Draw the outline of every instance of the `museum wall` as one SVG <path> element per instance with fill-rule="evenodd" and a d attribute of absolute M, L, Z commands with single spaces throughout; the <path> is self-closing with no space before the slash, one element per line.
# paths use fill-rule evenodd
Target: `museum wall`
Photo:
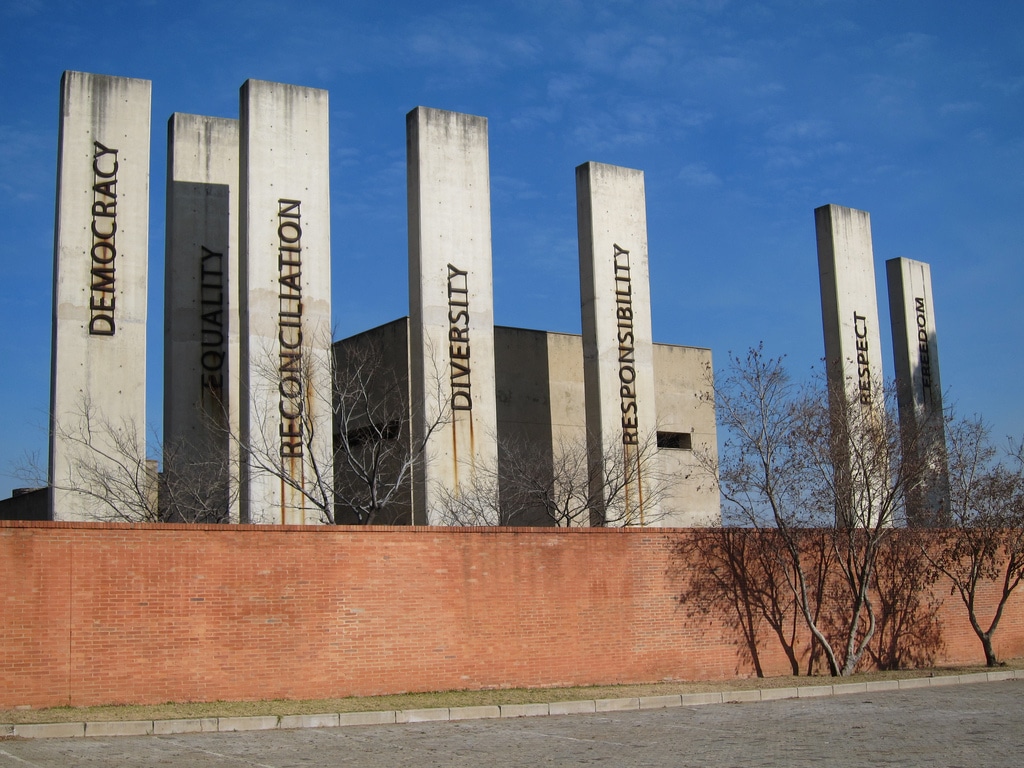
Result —
<path fill-rule="evenodd" d="M 435 690 L 626 683 L 680 679 L 718 679 L 753 675 L 754 669 L 731 615 L 694 596 L 692 574 L 706 572 L 701 554 L 680 555 L 700 532 L 681 529 L 537 529 L 398 527 L 205 526 L 51 522 L 0 522 L 0 581 L 4 588 L 0 629 L 0 707 L 328 697 Z M 940 580 L 929 594 L 942 603 L 937 616 L 943 631 L 936 661 L 980 663 L 984 657 L 958 600 Z M 1005 657 L 1024 655 L 1024 602 L 1018 594 L 1011 603 L 997 634 L 997 650 Z M 764 631 L 760 659 L 766 674 L 787 674 L 790 668 L 775 639 Z"/>

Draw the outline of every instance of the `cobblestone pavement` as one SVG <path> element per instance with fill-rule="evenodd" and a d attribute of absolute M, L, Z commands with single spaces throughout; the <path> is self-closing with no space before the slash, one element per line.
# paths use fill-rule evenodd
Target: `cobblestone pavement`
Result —
<path fill-rule="evenodd" d="M 120 766 L 158 766 L 288 768 L 303 766 L 361 766 L 367 768 L 405 766 L 653 766 L 788 766 L 987 766 L 1024 766 L 1024 682 L 1005 682 L 868 693 L 834 697 L 564 716 L 380 726 L 136 737 L 15 740 L 0 741 L 0 765 L 21 768 L 92 768 Z"/>

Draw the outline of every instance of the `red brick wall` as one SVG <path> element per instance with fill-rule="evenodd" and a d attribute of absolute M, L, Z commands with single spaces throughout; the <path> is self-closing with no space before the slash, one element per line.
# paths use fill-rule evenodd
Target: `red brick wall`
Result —
<path fill-rule="evenodd" d="M 449 689 L 618 683 L 748 676 L 753 671 L 727 616 L 697 614 L 677 605 L 685 571 L 701 564 L 673 562 L 673 543 L 689 534 L 682 530 L 601 530 L 194 526 L 0 522 L 0 707 L 231 699 L 308 698 Z M 942 661 L 983 661 L 981 647 L 971 631 L 961 604 L 940 581 L 934 593 L 944 597 Z M 1015 597 L 996 637 L 1003 656 L 1024 655 L 1024 599 Z M 787 674 L 789 666 L 767 636 L 762 659 L 769 674 Z"/>

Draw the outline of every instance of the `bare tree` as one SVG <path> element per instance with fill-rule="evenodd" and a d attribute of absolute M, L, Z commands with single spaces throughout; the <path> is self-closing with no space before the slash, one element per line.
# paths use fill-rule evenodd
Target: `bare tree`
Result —
<path fill-rule="evenodd" d="M 55 486 L 79 499 L 82 516 L 99 521 L 212 523 L 226 522 L 231 490 L 226 481 L 227 456 L 220 460 L 197 457 L 204 455 L 185 444 L 161 447 L 156 435 L 149 436 L 148 447 L 162 457 L 163 472 L 159 471 L 160 461 L 147 457 L 147 440 L 143 428 L 130 420 L 114 422 L 104 416 L 89 399 L 83 398 L 74 413 L 54 426 L 55 437 L 74 449 L 67 452 L 70 464 L 62 475 L 68 480 Z M 30 458 L 17 470 L 19 477 L 36 484 L 47 474 L 35 461 Z"/>
<path fill-rule="evenodd" d="M 248 350 L 251 358 L 247 377 L 240 386 L 249 388 L 242 398 L 249 406 L 240 408 L 240 427 L 237 435 L 224 426 L 239 455 L 242 517 L 248 514 L 248 522 L 261 522 L 268 511 L 260 507 L 270 501 L 284 509 L 311 509 L 321 522 L 330 521 L 334 507 L 333 451 L 331 446 L 333 375 L 329 338 L 320 338 L 320 333 L 305 333 L 295 348 L 280 349 L 276 341 L 264 342 L 260 348 Z"/>
<path fill-rule="evenodd" d="M 780 358 L 769 358 L 760 347 L 750 350 L 745 358 L 731 357 L 727 375 L 717 377 L 714 389 L 719 424 L 726 435 L 718 464 L 704 458 L 710 476 L 717 472 L 726 516 L 753 528 L 777 530 L 779 537 L 778 555 L 783 561 L 775 572 L 783 577 L 815 642 L 821 648 L 832 675 L 851 675 L 869 648 L 877 628 L 874 591 L 878 554 L 903 513 L 907 491 L 921 481 L 913 462 L 904 461 L 897 418 L 890 398 L 864 409 L 839 393 L 829 407 L 827 393 L 821 384 L 798 384 L 791 379 Z M 826 536 L 828 556 L 815 552 L 822 535 Z"/>
<path fill-rule="evenodd" d="M 599 461 L 593 461 L 584 435 L 558 437 L 547 451 L 527 440 L 505 439 L 498 442 L 502 500 L 508 518 L 514 521 L 537 519 L 558 527 L 590 526 L 632 526 L 655 524 L 663 515 L 658 509 L 669 479 L 663 476 L 658 463 L 656 438 L 653 433 L 637 445 L 632 445 L 628 456 L 620 440 L 612 439 L 606 442 Z M 645 508 L 643 514 L 630 505 L 631 490 L 642 485 Z"/>
<path fill-rule="evenodd" d="M 333 399 L 335 439 L 335 506 L 327 517 L 329 522 L 352 522 L 369 525 L 383 517 L 390 523 L 411 519 L 411 484 L 413 467 L 419 462 L 428 460 L 427 449 L 432 435 L 451 418 L 450 403 L 443 395 L 438 374 L 430 390 L 437 399 L 430 411 L 434 416 L 414 442 L 405 355 L 398 361 L 390 360 L 380 344 L 371 339 L 356 339 L 335 346 L 335 389 Z"/>
<path fill-rule="evenodd" d="M 439 504 L 440 519 L 451 525 L 544 525 L 560 527 L 593 526 L 634 526 L 654 524 L 665 515 L 657 509 L 669 481 L 661 472 L 657 460 L 657 447 L 654 435 L 632 447 L 630 457 L 625 456 L 621 441 L 609 441 L 599 462 L 593 462 L 583 433 L 575 437 L 563 436 L 550 443 L 539 444 L 524 438 L 500 438 L 497 467 L 478 467 L 471 483 L 444 495 Z M 647 512 L 642 516 L 629 504 L 629 490 L 643 482 Z"/>
<path fill-rule="evenodd" d="M 516 512 L 511 511 L 500 491 L 497 473 L 491 468 L 478 468 L 469 479 L 462 482 L 458 488 L 439 488 L 435 511 L 437 520 L 443 525 L 452 526 L 501 526 L 514 524 L 512 517 Z"/>
<path fill-rule="evenodd" d="M 1019 445 L 1003 456 L 991 441 L 990 428 L 978 417 L 952 421 L 947 430 L 952 525 L 940 533 L 938 547 L 924 549 L 932 561 L 952 583 L 952 591 L 959 595 L 967 611 L 972 628 L 982 644 L 987 665 L 991 667 L 999 663 L 992 642 L 1008 600 L 1024 578 L 1024 462 Z M 993 587 L 996 592 L 995 606 L 987 616 L 982 613 L 982 593 Z"/>
<path fill-rule="evenodd" d="M 417 440 L 413 436 L 406 348 L 400 344 L 390 345 L 372 332 L 333 344 L 329 358 L 304 352 L 290 375 L 299 382 L 297 387 L 307 394 L 303 408 L 296 407 L 288 429 L 301 443 L 307 470 L 300 474 L 281 456 L 279 436 L 284 428 L 275 402 L 255 414 L 246 440 L 233 434 L 239 453 L 247 459 L 250 472 L 270 476 L 297 492 L 313 507 L 322 523 L 367 525 L 381 522 L 394 523 L 411 521 L 411 474 L 416 463 L 429 461 L 428 448 L 431 436 L 451 419 L 451 406 L 443 391 L 441 375 L 435 371 L 428 390 L 437 399 L 430 411 L 432 416 Z M 279 360 L 267 354 L 261 364 L 254 367 L 259 377 L 273 383 L 281 377 Z M 333 432 L 330 452 L 324 453 L 319 437 L 325 426 L 324 413 L 329 413 Z M 317 366 L 330 367 L 329 388 L 311 387 L 311 382 L 327 380 Z"/>
<path fill-rule="evenodd" d="M 53 438 L 65 444 L 66 467 L 54 468 L 51 477 L 64 479 L 51 481 L 53 489 L 67 492 L 67 498 L 75 500 L 76 510 L 66 512 L 100 521 L 160 522 L 157 463 L 147 459 L 145 428 L 130 420 L 110 421 L 88 397 L 83 395 L 78 402 L 75 411 L 52 423 Z M 26 481 L 38 477 L 43 470 L 32 462 L 18 469 L 18 475 Z"/>
<path fill-rule="evenodd" d="M 231 460 L 224 449 L 221 453 L 197 448 L 184 440 L 173 445 L 164 440 L 160 454 L 162 458 L 162 471 L 159 477 L 159 513 L 161 522 L 201 523 L 231 523 L 231 511 L 237 498 L 238 490 L 237 484 L 233 482 L 229 470 Z"/>

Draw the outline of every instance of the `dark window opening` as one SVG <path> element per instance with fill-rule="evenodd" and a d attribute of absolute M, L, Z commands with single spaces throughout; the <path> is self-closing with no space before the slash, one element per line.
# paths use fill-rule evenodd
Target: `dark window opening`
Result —
<path fill-rule="evenodd" d="M 690 433 L 663 432 L 659 431 L 657 434 L 657 447 L 661 448 L 681 450 L 692 450 L 692 437 Z"/>
<path fill-rule="evenodd" d="M 347 433 L 347 441 L 350 448 L 355 448 L 365 444 L 375 443 L 379 441 L 388 441 L 396 439 L 401 433 L 401 421 L 395 420 L 380 426 L 370 426 L 353 429 Z"/>

